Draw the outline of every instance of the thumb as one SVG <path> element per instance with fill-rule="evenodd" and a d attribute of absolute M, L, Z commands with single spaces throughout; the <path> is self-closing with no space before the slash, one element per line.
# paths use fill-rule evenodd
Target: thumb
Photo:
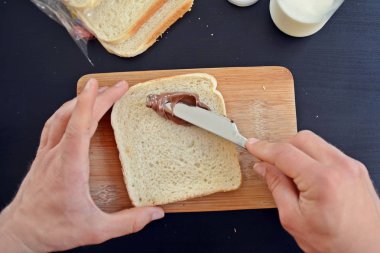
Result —
<path fill-rule="evenodd" d="M 264 178 L 273 196 L 275 202 L 279 210 L 280 217 L 285 214 L 292 213 L 296 214 L 295 211 L 299 210 L 298 198 L 299 194 L 294 184 L 291 179 L 286 176 L 279 170 L 274 166 L 270 164 L 263 162 L 257 162 L 254 166 L 254 171 Z"/>
<path fill-rule="evenodd" d="M 138 207 L 124 210 L 114 213 L 108 214 L 104 224 L 105 224 L 104 232 L 108 238 L 107 239 L 113 238 L 137 232 L 141 230 L 149 223 L 154 220 L 160 219 L 164 217 L 164 212 L 162 208 L 158 207 Z"/>

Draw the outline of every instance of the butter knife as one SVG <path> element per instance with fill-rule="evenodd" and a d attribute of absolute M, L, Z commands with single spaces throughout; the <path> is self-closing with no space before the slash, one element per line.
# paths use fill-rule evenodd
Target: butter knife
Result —
<path fill-rule="evenodd" d="M 165 110 L 171 112 L 177 117 L 183 120 L 210 132 L 234 143 L 244 148 L 248 139 L 241 135 L 234 121 L 226 117 L 204 109 L 199 107 L 186 105 L 187 104 L 179 103 L 175 104 L 172 112 L 172 108 L 171 103 L 165 103 Z"/>

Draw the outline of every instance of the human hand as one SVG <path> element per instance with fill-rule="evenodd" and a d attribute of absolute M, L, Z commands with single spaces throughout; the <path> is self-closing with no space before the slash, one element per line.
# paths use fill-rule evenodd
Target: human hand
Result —
<path fill-rule="evenodd" d="M 102 212 L 95 204 L 90 195 L 89 188 L 89 151 L 90 141 L 97 127 L 98 122 L 107 111 L 128 89 L 127 83 L 123 81 L 110 88 L 99 88 L 96 79 L 90 79 L 81 94 L 76 98 L 66 103 L 47 121 L 43 130 L 37 155 L 16 196 L 9 206 L 4 209 L 0 216 L 0 243 L 3 252 L 41 252 L 60 251 L 83 245 L 102 243 L 108 239 L 140 231 L 148 222 L 164 217 L 163 209 L 157 207 L 135 208 L 110 214 Z"/>
<path fill-rule="evenodd" d="M 380 203 L 379 198 L 370 179 L 367 169 L 363 164 L 349 157 L 310 131 L 302 131 L 285 143 L 271 143 L 254 139 L 249 139 L 246 146 L 248 151 L 262 161 L 254 165 L 254 170 L 264 177 L 277 205 L 281 222 L 283 226 L 295 239 L 301 248 L 306 252 L 343 252 L 347 253 L 354 252 L 379 252 L 380 246 Z"/>

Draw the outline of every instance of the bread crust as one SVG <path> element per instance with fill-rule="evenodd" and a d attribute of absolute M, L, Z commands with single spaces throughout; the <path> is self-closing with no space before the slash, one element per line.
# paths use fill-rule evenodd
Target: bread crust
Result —
<path fill-rule="evenodd" d="M 104 37 L 102 37 L 100 33 L 96 32 L 96 30 L 86 18 L 86 16 L 80 9 L 76 12 L 77 14 L 85 25 L 88 30 L 95 35 L 98 39 L 106 42 L 112 44 L 116 44 L 126 40 L 135 34 L 138 30 L 149 18 L 155 14 L 155 12 L 168 0 L 154 0 L 154 2 L 144 13 L 134 24 L 125 31 L 121 33 L 118 37 L 113 39 L 109 39 Z"/>
<path fill-rule="evenodd" d="M 157 41 L 158 37 L 162 35 L 165 31 L 179 19 L 185 15 L 187 11 L 189 11 L 193 4 L 193 0 L 186 0 L 180 7 L 176 9 L 169 15 L 165 21 L 155 28 L 155 29 L 151 34 L 149 38 L 147 38 L 146 42 L 142 43 L 138 49 L 132 52 L 122 52 L 117 50 L 112 47 L 113 43 L 108 44 L 107 42 L 100 40 L 100 42 L 107 51 L 118 56 L 123 57 L 133 57 L 143 53 Z M 160 7 L 164 9 L 164 6 Z M 122 43 L 126 41 L 120 42 Z"/>

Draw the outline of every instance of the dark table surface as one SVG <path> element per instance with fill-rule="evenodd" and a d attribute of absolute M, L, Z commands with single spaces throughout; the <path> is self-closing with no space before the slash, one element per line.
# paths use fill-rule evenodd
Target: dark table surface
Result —
<path fill-rule="evenodd" d="M 347 0 L 322 31 L 311 37 L 300 39 L 291 38 L 278 31 L 271 21 L 268 8 L 269 0 L 262 0 L 252 7 L 240 9 L 223 0 L 197 0 L 191 12 L 173 26 L 163 38 L 146 53 L 133 59 L 123 59 L 109 54 L 94 40 L 89 45 L 89 54 L 95 65 L 90 65 L 65 30 L 47 17 L 27 0 L 0 0 L 0 116 L 0 206 L 4 206 L 11 201 L 35 154 L 41 130 L 46 119 L 65 101 L 75 96 L 76 80 L 86 73 L 141 70 L 236 66 L 283 65 L 294 73 L 298 122 L 298 129 L 311 129 L 350 155 L 366 164 L 376 186 L 380 188 L 380 73 L 380 0 Z M 71 252 L 282 252 L 300 252 L 294 241 L 280 226 L 276 209 L 262 210 L 204 213 L 168 214 L 165 219 L 154 223 L 138 234 L 112 240 L 100 245 L 76 249 Z"/>

